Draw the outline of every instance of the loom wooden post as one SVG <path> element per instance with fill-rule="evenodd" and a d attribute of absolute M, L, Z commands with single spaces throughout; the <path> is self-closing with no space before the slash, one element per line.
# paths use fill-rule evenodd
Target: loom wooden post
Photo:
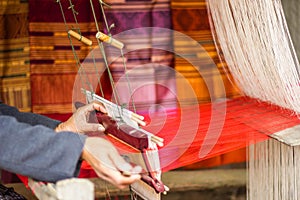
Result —
<path fill-rule="evenodd" d="M 93 45 L 92 44 L 92 41 L 85 37 L 72 30 L 70 30 L 69 29 L 68 34 L 75 38 L 79 41 L 80 41 L 85 44 L 89 46 Z"/>
<path fill-rule="evenodd" d="M 249 181 L 248 185 L 249 189 L 248 198 L 250 200 L 264 200 L 268 199 L 272 200 L 291 199 L 298 199 L 300 195 L 298 188 L 300 187 L 300 175 L 299 171 L 300 165 L 300 135 L 299 137 L 300 124 L 295 126 L 272 134 L 270 139 L 266 141 L 252 145 L 249 149 L 249 162 L 248 167 Z"/>

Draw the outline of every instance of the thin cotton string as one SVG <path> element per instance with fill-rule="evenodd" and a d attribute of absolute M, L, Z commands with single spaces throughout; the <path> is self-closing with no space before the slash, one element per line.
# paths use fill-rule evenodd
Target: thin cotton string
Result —
<path fill-rule="evenodd" d="M 289 34 L 280 0 L 207 0 L 208 7 L 212 23 L 215 30 L 215 37 L 217 38 L 231 73 L 242 91 L 248 96 L 265 101 L 293 110 L 297 113 L 300 113 L 300 90 L 299 65 Z"/>
<path fill-rule="evenodd" d="M 116 104 L 120 105 L 120 98 L 115 86 L 115 82 L 112 75 L 111 70 L 108 63 L 107 57 L 103 43 L 100 39 L 97 38 L 98 45 L 101 53 L 102 54 L 104 63 L 105 63 L 106 69 L 107 70 L 110 82 L 114 94 L 113 97 Z M 120 54 L 123 62 L 124 72 L 127 79 L 128 89 L 129 87 L 129 91 L 132 95 L 131 85 L 130 82 L 128 78 L 126 63 L 124 55 L 122 49 L 120 49 Z M 109 25 L 108 25 L 106 17 L 105 12 L 103 5 L 103 1 L 99 0 L 99 3 L 105 26 L 107 30 L 109 36 L 111 36 Z M 90 0 L 90 3 L 92 11 L 93 17 L 95 21 L 97 32 L 99 32 L 100 31 L 97 20 L 96 13 L 96 12 L 94 8 L 93 2 L 94 1 Z M 134 112 L 136 112 L 135 104 L 133 98 L 133 96 L 131 96 L 132 108 L 133 106 Z M 107 4 L 104 5 L 108 6 Z"/>
<path fill-rule="evenodd" d="M 299 168 L 300 158 L 299 154 L 300 146 L 291 147 L 274 139 L 269 139 L 269 140 L 256 144 L 250 147 L 249 153 L 248 176 L 248 186 L 247 199 L 252 200 L 276 200 L 291 199 L 295 200 L 299 199 L 299 174 Z"/>
<path fill-rule="evenodd" d="M 104 63 L 108 73 L 110 82 L 114 93 L 113 97 L 115 98 L 115 103 L 119 106 L 119 96 L 117 91 L 115 87 L 115 83 L 111 72 L 106 54 L 105 48 L 102 41 L 97 38 L 97 40 L 100 52 L 103 58 Z M 156 172 L 156 178 L 160 179 L 161 175 L 161 170 L 157 148 L 157 147 L 153 145 L 152 149 L 147 149 L 146 153 L 148 161 L 155 171 Z M 70 35 L 69 36 L 70 42 L 75 59 L 79 69 L 80 78 L 82 85 L 87 84 L 92 89 L 92 85 L 88 78 L 87 74 L 81 66 L 80 60 L 76 52 L 73 44 Z M 81 32 L 78 23 L 76 15 L 79 14 L 74 8 L 74 5 L 71 0 L 69 0 L 70 7 L 68 8 L 72 10 L 74 20 L 77 27 L 76 31 L 81 35 Z M 124 69 L 130 93 L 132 93 L 127 73 L 126 60 L 123 53 L 122 49 L 120 49 L 120 53 L 122 58 Z M 100 32 L 97 19 L 96 14 L 92 0 L 90 0 L 90 4 L 97 32 Z M 103 13 L 104 24 L 106 27 L 109 35 L 111 35 L 107 22 L 103 6 L 104 2 L 100 0 L 99 1 L 100 6 L 101 10 L 102 15 Z M 63 18 L 65 26 L 67 31 L 69 30 L 65 16 L 64 10 L 60 0 L 57 0 L 57 3 L 59 3 L 60 8 Z M 95 68 L 96 61 L 95 56 L 91 47 L 91 54 L 93 63 Z M 97 77 L 98 84 L 99 84 L 102 95 L 104 94 L 102 88 L 100 84 L 100 79 L 101 78 Z M 118 106 L 117 108 L 119 113 L 122 117 L 122 108 Z M 135 111 L 135 104 L 131 96 L 132 104 Z M 133 194 L 132 193 L 132 198 L 138 195 Z M 83 81 L 83 78 L 86 78 L 86 82 Z M 108 198 L 111 198 L 108 191 Z M 97 69 L 96 71 L 97 75 L 98 73 Z M 147 170 L 152 170 L 151 168 Z M 89 91 L 94 92 L 93 90 Z M 130 192 L 133 193 L 133 191 Z"/>
<path fill-rule="evenodd" d="M 72 49 L 72 53 L 73 53 L 77 68 L 80 75 L 80 79 L 81 81 L 82 87 L 85 86 L 91 91 L 93 91 L 93 87 L 91 85 L 85 70 L 84 69 L 81 64 L 80 60 L 73 44 L 72 38 L 69 33 L 68 36 L 70 42 L 70 45 Z M 81 33 L 77 18 L 76 15 L 79 13 L 74 9 L 74 5 L 71 0 L 69 0 L 69 5 L 68 9 L 71 9 L 75 23 L 75 28 L 72 29 L 75 29 L 81 36 Z M 67 32 L 70 30 L 68 23 L 66 20 L 65 13 L 62 4 L 60 0 L 56 0 L 59 5 L 60 9 L 63 19 L 65 27 Z"/>
<path fill-rule="evenodd" d="M 103 58 L 104 63 L 106 67 L 106 69 L 108 73 L 109 78 L 112 89 L 116 95 L 114 95 L 115 100 L 116 104 L 119 104 L 119 98 L 117 92 L 115 90 L 115 86 L 114 82 L 109 65 L 108 63 L 106 54 L 104 48 L 103 42 L 101 41 L 97 38 L 98 45 L 102 56 Z M 98 24 L 98 23 L 95 10 L 94 7 L 93 2 L 94 1 L 90 0 L 90 4 L 91 8 L 97 31 L 98 33 L 100 30 Z M 99 1 L 101 9 L 104 12 L 102 5 L 103 4 Z M 105 20 L 105 24 L 107 28 L 108 26 L 106 20 Z M 105 19 L 106 19 L 105 14 L 106 13 L 102 13 Z"/>

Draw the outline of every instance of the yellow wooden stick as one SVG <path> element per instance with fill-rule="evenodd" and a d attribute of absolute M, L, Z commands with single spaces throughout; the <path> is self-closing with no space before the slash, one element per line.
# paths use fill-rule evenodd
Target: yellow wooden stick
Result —
<path fill-rule="evenodd" d="M 89 46 L 93 45 L 92 44 L 92 41 L 89 39 L 83 36 L 72 30 L 70 30 L 69 29 L 68 34 L 75 38 L 79 41 L 80 41 Z"/>
<path fill-rule="evenodd" d="M 103 33 L 99 31 L 98 33 L 97 31 L 96 38 L 102 41 L 110 44 L 115 47 L 119 49 L 122 49 L 124 46 L 125 45 L 121 42 Z"/>

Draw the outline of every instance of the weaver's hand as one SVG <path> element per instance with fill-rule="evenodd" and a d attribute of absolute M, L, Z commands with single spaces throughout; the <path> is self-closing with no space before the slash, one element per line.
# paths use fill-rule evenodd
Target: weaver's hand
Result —
<path fill-rule="evenodd" d="M 83 106 L 77 109 L 76 111 L 67 121 L 60 124 L 58 126 L 55 130 L 56 132 L 63 131 L 69 131 L 79 133 L 84 133 L 98 131 L 104 132 L 106 130 L 105 129 L 102 125 L 98 123 L 96 116 L 96 111 L 101 111 L 99 112 L 105 113 L 107 112 L 105 108 L 101 103 L 97 102 L 93 102 L 91 103 Z"/>
<path fill-rule="evenodd" d="M 82 154 L 82 159 L 86 160 L 92 167 L 95 171 L 98 176 L 103 179 L 111 183 L 117 187 L 123 189 L 127 186 L 140 179 L 142 177 L 138 174 L 141 173 L 142 167 L 138 166 L 133 167 L 123 159 L 113 145 L 108 141 L 102 138 L 92 137 L 88 137 L 85 142 L 84 148 Z"/>

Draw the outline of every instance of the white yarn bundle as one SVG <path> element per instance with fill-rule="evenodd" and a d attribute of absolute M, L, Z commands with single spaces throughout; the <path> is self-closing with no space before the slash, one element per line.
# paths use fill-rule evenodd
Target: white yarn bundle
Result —
<path fill-rule="evenodd" d="M 294 111 L 300 114 L 300 90 L 299 63 L 295 52 L 291 40 L 280 0 L 207 0 L 208 9 L 210 13 L 210 20 L 215 33 L 215 39 L 219 44 L 230 71 L 238 85 L 245 95 L 283 107 Z"/>

